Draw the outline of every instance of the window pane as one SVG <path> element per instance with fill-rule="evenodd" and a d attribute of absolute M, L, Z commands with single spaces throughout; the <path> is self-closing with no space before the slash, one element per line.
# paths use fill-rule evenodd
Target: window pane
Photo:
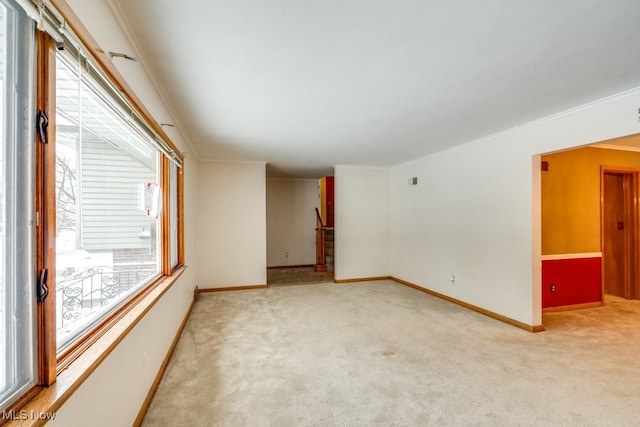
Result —
<path fill-rule="evenodd" d="M 11 0 L 0 0 L 0 133 L 2 141 L 0 147 L 0 407 L 4 408 L 21 393 L 35 384 L 36 377 L 35 338 L 35 302 L 33 276 L 33 230 L 31 223 L 33 212 L 33 154 L 31 150 L 33 143 L 32 115 L 34 110 L 32 84 L 34 75 L 33 50 L 34 28 L 21 9 Z"/>
<path fill-rule="evenodd" d="M 57 203 L 56 285 L 57 335 L 59 351 L 66 347 L 112 310 L 159 274 L 158 208 L 159 204 L 159 153 L 131 123 L 127 118 L 103 93 L 84 71 L 79 62 L 63 51 L 57 57 L 56 175 Z"/>
<path fill-rule="evenodd" d="M 176 267 L 178 263 L 178 166 L 172 161 L 170 165 L 170 230 L 171 260 L 170 264 L 172 268 Z"/>

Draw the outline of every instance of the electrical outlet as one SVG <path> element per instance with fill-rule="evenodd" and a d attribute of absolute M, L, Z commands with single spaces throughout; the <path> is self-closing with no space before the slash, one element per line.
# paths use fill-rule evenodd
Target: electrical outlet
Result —
<path fill-rule="evenodd" d="M 551 286 L 551 292 L 554 293 L 556 292 L 556 286 L 557 285 L 553 284 Z"/>
<path fill-rule="evenodd" d="M 456 281 L 456 277 L 455 274 L 450 274 L 450 283 L 451 285 L 455 285 Z"/>
<path fill-rule="evenodd" d="M 289 253 L 287 250 L 285 253 L 285 258 L 288 258 L 289 257 Z"/>

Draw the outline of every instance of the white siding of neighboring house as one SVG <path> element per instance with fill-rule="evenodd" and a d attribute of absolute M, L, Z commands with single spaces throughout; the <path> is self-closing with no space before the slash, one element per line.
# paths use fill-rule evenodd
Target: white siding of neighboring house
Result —
<path fill-rule="evenodd" d="M 156 221 L 138 207 L 139 184 L 149 182 L 157 184 L 158 180 L 154 171 L 107 143 L 85 139 L 82 149 L 81 197 L 83 201 L 80 215 L 82 248 L 88 251 L 101 251 L 117 249 L 139 249 L 150 248 L 156 242 L 152 239 L 142 239 L 140 235 L 144 227 L 148 232 Z"/>

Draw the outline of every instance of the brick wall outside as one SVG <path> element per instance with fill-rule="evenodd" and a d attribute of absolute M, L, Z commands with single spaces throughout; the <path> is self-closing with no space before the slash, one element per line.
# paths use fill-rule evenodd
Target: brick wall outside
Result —
<path fill-rule="evenodd" d="M 137 284 L 149 275 L 151 271 L 157 269 L 157 261 L 155 251 L 150 251 L 144 248 L 123 248 L 123 249 L 113 249 L 113 262 L 114 272 L 118 273 L 120 290 L 122 292 Z M 155 264 L 139 264 L 142 263 L 153 263 Z"/>
<path fill-rule="evenodd" d="M 116 264 L 129 263 L 150 262 L 155 261 L 156 256 L 155 251 L 149 251 L 149 249 L 143 248 L 125 248 L 121 249 L 113 249 L 113 263 Z"/>

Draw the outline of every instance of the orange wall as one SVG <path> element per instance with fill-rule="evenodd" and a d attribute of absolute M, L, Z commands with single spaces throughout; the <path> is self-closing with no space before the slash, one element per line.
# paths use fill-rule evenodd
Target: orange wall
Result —
<path fill-rule="evenodd" d="M 640 153 L 608 149 L 587 147 L 554 154 L 542 156 L 542 161 L 549 161 L 549 170 L 542 173 L 542 255 L 591 252 L 600 252 L 600 166 L 624 167 L 640 169 Z"/>

